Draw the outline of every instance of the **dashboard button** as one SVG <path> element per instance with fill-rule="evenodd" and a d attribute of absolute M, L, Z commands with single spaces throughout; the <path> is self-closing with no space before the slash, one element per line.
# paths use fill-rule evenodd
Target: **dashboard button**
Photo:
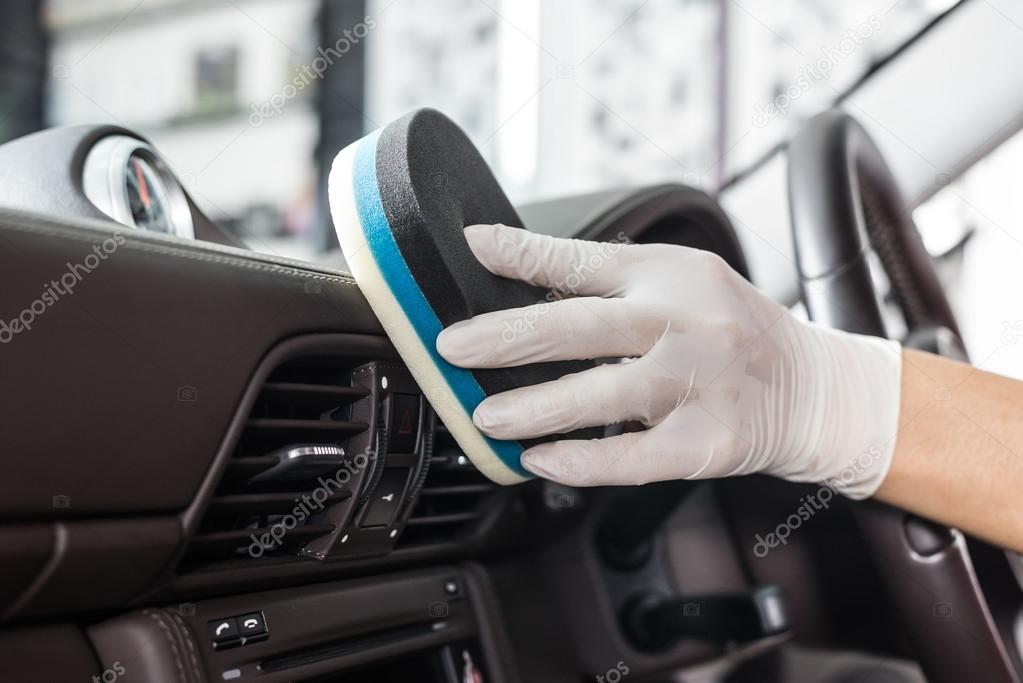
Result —
<path fill-rule="evenodd" d="M 365 527 L 386 526 L 390 524 L 399 505 L 407 482 L 410 470 L 406 468 L 386 468 L 378 485 L 372 496 L 370 505 L 363 519 L 361 526 Z"/>
<path fill-rule="evenodd" d="M 388 451 L 392 453 L 414 453 L 416 446 L 418 434 L 420 403 L 420 396 L 411 394 L 394 394 L 391 399 L 391 409 L 390 422 L 388 428 Z"/>
<path fill-rule="evenodd" d="M 239 633 L 247 638 L 266 634 L 267 630 L 264 618 L 262 612 L 255 612 L 237 617 L 237 621 L 239 625 Z"/>
<path fill-rule="evenodd" d="M 240 634 L 237 619 L 232 617 L 208 622 L 208 628 L 213 640 L 214 644 L 224 644 L 238 639 Z"/>

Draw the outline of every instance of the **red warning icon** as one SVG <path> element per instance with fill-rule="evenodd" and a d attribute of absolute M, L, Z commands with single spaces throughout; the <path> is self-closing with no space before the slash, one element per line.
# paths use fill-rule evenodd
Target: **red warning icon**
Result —
<path fill-rule="evenodd" d="M 398 433 L 404 435 L 412 435 L 414 430 L 411 409 L 407 408 L 402 412 L 402 417 L 399 426 Z"/>

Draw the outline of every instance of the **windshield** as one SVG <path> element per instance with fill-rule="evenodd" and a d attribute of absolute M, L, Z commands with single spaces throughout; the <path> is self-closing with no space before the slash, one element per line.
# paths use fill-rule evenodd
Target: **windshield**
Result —
<path fill-rule="evenodd" d="M 181 0 L 51 0 L 45 14 L 52 54 L 45 115 L 49 125 L 111 121 L 145 134 L 162 151 L 199 205 L 257 250 L 314 259 L 335 245 L 323 198 L 323 176 L 338 148 L 413 108 L 432 105 L 463 126 L 488 159 L 512 200 L 519 202 L 650 182 L 682 182 L 713 190 L 782 141 L 797 122 L 826 107 L 871 67 L 954 3 L 950 0 L 872 0 L 858 3 L 799 0 L 608 0 L 585 3 L 544 3 L 539 0 L 236 0 L 222 4 Z"/>

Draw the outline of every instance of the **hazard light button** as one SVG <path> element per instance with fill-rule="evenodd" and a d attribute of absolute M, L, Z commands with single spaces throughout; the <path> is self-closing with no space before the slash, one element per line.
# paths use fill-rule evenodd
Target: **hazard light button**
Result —
<path fill-rule="evenodd" d="M 393 395 L 391 401 L 391 412 L 388 433 L 388 452 L 393 453 L 412 454 L 416 447 L 419 429 L 420 397 L 416 395 L 399 393 Z"/>

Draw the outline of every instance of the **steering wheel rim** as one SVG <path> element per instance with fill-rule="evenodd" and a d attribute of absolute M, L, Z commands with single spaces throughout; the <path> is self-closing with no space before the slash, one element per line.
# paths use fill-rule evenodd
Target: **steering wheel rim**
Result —
<path fill-rule="evenodd" d="M 953 312 L 894 178 L 881 153 L 861 125 L 845 113 L 836 110 L 823 113 L 808 121 L 791 141 L 788 151 L 789 199 L 797 264 L 804 302 L 810 319 L 846 331 L 887 337 L 882 302 L 871 275 L 869 261 L 876 255 L 890 280 L 894 297 L 910 330 L 904 344 L 966 360 L 966 354 Z M 999 683 L 1020 683 L 1018 676 L 977 580 L 963 534 L 874 501 L 856 506 L 856 514 L 884 582 L 902 618 L 917 661 L 931 683 L 957 683 L 968 679 Z M 954 618 L 940 618 L 939 606 L 947 605 Z"/>

